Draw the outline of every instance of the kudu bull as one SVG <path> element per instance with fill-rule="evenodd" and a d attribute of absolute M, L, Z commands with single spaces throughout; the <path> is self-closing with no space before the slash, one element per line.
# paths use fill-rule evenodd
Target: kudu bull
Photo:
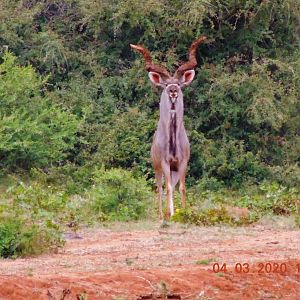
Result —
<path fill-rule="evenodd" d="M 168 218 L 174 214 L 173 191 L 178 181 L 180 182 L 179 189 L 181 196 L 182 207 L 185 207 L 186 199 L 186 192 L 185 181 L 187 166 L 190 155 L 190 144 L 184 127 L 183 118 L 184 110 L 182 88 L 191 83 L 194 77 L 195 73 L 194 69 L 197 65 L 196 54 L 197 47 L 207 38 L 203 35 L 193 42 L 189 50 L 189 60 L 178 68 L 172 77 L 165 68 L 153 63 L 150 52 L 141 45 L 129 45 L 134 49 L 140 52 L 144 57 L 150 80 L 156 85 L 163 88 L 160 100 L 160 116 L 156 132 L 155 133 L 151 149 L 151 156 L 155 173 L 158 194 L 160 218 L 163 218 L 162 202 L 163 184 L 163 174 L 165 178 L 167 193 L 167 216 Z"/>

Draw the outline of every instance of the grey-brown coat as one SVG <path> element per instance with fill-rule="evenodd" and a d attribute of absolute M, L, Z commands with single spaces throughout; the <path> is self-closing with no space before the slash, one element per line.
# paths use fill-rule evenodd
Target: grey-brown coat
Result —
<path fill-rule="evenodd" d="M 167 70 L 160 66 L 153 64 L 150 53 L 147 49 L 140 45 L 131 45 L 132 48 L 143 54 L 146 64 L 146 69 L 149 73 L 149 78 L 154 84 L 163 88 L 160 100 L 160 116 L 151 149 L 151 156 L 155 173 L 158 194 L 160 218 L 163 218 L 162 202 L 163 186 L 163 176 L 165 177 L 167 193 L 167 216 L 168 218 L 174 214 L 173 191 L 179 180 L 179 189 L 181 196 L 182 207 L 185 207 L 186 199 L 186 193 L 185 180 L 188 162 L 190 157 L 190 144 L 185 129 L 183 120 L 184 110 L 182 88 L 191 83 L 194 77 L 195 73 L 194 69 L 197 64 L 196 57 L 196 48 L 207 38 L 203 36 L 193 42 L 189 50 L 189 61 L 179 67 L 173 76 L 170 76 Z"/>

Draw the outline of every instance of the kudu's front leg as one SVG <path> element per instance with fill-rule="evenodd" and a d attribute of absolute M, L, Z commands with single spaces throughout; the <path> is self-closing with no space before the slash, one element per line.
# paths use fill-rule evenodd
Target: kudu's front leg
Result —
<path fill-rule="evenodd" d="M 162 199 L 163 190 L 162 186 L 163 184 L 162 179 L 162 175 L 163 175 L 161 170 L 159 171 L 156 170 L 155 172 L 155 176 L 157 189 L 157 196 L 159 208 L 159 215 L 160 219 L 163 219 Z"/>
<path fill-rule="evenodd" d="M 185 208 L 186 204 L 186 186 L 185 182 L 187 166 L 188 161 L 182 161 L 182 163 L 180 164 L 178 172 L 179 172 L 179 191 L 181 196 L 181 200 L 182 208 Z"/>
<path fill-rule="evenodd" d="M 163 161 L 162 164 L 162 168 L 165 178 L 167 193 L 167 219 L 174 215 L 174 211 L 173 194 L 173 190 L 171 178 L 170 164 L 165 161 Z"/>

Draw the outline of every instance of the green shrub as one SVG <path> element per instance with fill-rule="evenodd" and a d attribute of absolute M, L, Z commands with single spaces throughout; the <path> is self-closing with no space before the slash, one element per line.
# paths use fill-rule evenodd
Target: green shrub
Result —
<path fill-rule="evenodd" d="M 269 173 L 272 174 L 271 177 L 272 180 L 279 183 L 283 186 L 290 187 L 299 187 L 300 185 L 300 168 L 299 163 L 295 163 L 295 164 L 279 166 L 275 166 L 271 167 Z M 300 150 L 299 146 L 292 150 L 300 152 Z"/>
<path fill-rule="evenodd" d="M 17 243 L 18 238 L 18 234 L 21 228 L 21 224 L 17 221 L 13 222 L 12 221 L 8 222 L 3 222 L 3 219 L 0 224 L 0 256 L 5 258 L 8 257 L 16 255 L 17 253 L 18 241 Z"/>
<path fill-rule="evenodd" d="M 89 204 L 91 211 L 91 215 L 99 215 L 102 219 L 104 214 L 111 220 L 122 220 L 120 221 L 136 220 L 146 216 L 147 209 L 149 208 L 149 202 L 152 196 L 152 193 L 147 185 L 146 180 L 142 178 L 135 178 L 130 171 L 119 169 L 115 169 L 105 170 L 101 169 L 96 171 L 94 177 L 94 185 L 87 195 L 89 199 Z"/>
<path fill-rule="evenodd" d="M 228 210 L 223 206 L 216 206 L 218 207 L 204 209 L 200 209 L 196 207 L 192 207 L 187 209 L 177 209 L 175 213 L 171 219 L 176 222 L 193 224 L 199 226 L 213 226 L 218 224 L 237 225 L 243 225 L 250 224 L 256 221 L 258 219 L 252 215 L 237 218 L 229 214 Z"/>
<path fill-rule="evenodd" d="M 221 190 L 225 188 L 225 186 L 224 182 L 219 180 L 215 177 L 209 177 L 204 175 L 201 179 L 198 180 L 197 185 L 196 183 L 193 187 L 193 190 L 198 189 L 196 190 L 207 191 L 212 191 L 217 192 L 215 191 Z"/>
<path fill-rule="evenodd" d="M 153 133 L 154 133 L 155 122 L 151 116 L 147 115 L 136 108 L 130 108 L 128 111 L 112 114 L 108 123 L 102 125 L 97 134 L 98 138 L 91 143 L 97 143 L 97 151 L 93 156 L 95 163 L 100 163 L 106 166 L 117 168 L 132 168 L 140 177 L 142 173 L 148 176 L 152 172 L 152 168 L 149 162 L 151 142 Z"/>
<path fill-rule="evenodd" d="M 37 220 L 41 217 L 49 221 L 53 222 L 57 221 L 59 217 L 59 213 L 63 211 L 68 200 L 68 195 L 54 187 L 49 186 L 45 186 L 38 182 L 34 181 L 30 184 L 26 184 L 20 181 L 17 185 L 11 187 L 8 191 L 13 198 L 13 207 L 15 212 L 21 216 L 26 215 L 27 217 L 30 216 L 32 220 Z"/>
<path fill-rule="evenodd" d="M 205 189 L 217 190 L 223 187 L 239 187 L 244 183 L 249 184 L 249 182 L 258 182 L 264 179 L 268 175 L 268 171 L 265 165 L 260 162 L 259 154 L 255 156 L 252 152 L 247 150 L 244 142 L 225 139 L 219 140 L 207 139 L 204 135 L 194 131 L 191 136 L 192 150 L 192 157 L 190 165 L 191 175 L 195 178 L 200 177 L 198 183 Z"/>
<path fill-rule="evenodd" d="M 46 173 L 43 169 L 32 168 L 30 171 L 31 180 L 32 179 L 42 184 L 47 187 L 48 186 L 58 187 L 59 185 L 61 191 L 63 191 L 68 195 L 79 194 L 83 194 L 86 190 L 90 188 L 93 182 L 92 180 L 95 167 L 94 165 L 86 164 L 82 166 L 70 163 L 68 163 L 62 166 L 54 166 L 46 169 Z"/>
<path fill-rule="evenodd" d="M 29 168 L 32 166 L 44 166 L 61 160 L 66 157 L 69 150 L 73 148 L 75 140 L 75 135 L 79 122 L 74 116 L 66 111 L 61 110 L 58 106 L 53 104 L 45 97 L 41 91 L 46 80 L 42 80 L 31 66 L 21 67 L 16 64 L 16 58 L 11 53 L 6 52 L 0 65 L 0 167 L 13 168 Z"/>
<path fill-rule="evenodd" d="M 295 217 L 295 222 L 296 226 L 300 228 L 300 212 L 298 211 L 297 215 Z"/>
<path fill-rule="evenodd" d="M 234 205 L 241 207 L 245 207 L 262 215 L 269 213 L 280 215 L 290 215 L 295 213 L 299 210 L 300 200 L 300 193 L 298 189 L 292 188 L 287 188 L 282 186 L 275 182 L 271 183 L 262 183 L 258 188 L 256 192 L 250 191 L 246 192 L 242 197 L 238 197 L 234 202 Z"/>
<path fill-rule="evenodd" d="M 45 186 L 37 182 L 31 182 L 31 184 L 27 184 L 20 182 L 10 187 L 1 197 L 0 222 L 0 255 L 4 257 L 17 256 L 22 256 L 34 254 L 40 254 L 64 245 L 64 240 L 62 236 L 63 220 L 64 222 L 69 211 L 65 212 L 66 205 L 68 198 L 66 194 L 54 188 Z"/>
<path fill-rule="evenodd" d="M 239 189 L 217 188 L 204 189 L 203 181 L 189 189 L 188 196 L 188 203 L 191 208 L 184 210 L 178 210 L 174 217 L 176 221 L 185 222 L 201 225 L 211 225 L 219 223 L 224 223 L 238 225 L 253 223 L 265 215 L 295 215 L 297 221 L 297 215 L 300 209 L 300 190 L 295 188 L 287 188 L 275 182 L 271 183 L 266 181 L 258 185 L 252 185 L 240 187 Z M 212 187 L 215 187 L 215 183 L 213 180 Z"/>
<path fill-rule="evenodd" d="M 177 209 L 175 214 L 173 215 L 172 220 L 177 222 L 186 223 L 190 223 L 196 225 L 214 225 L 222 223 L 231 223 L 231 219 L 227 212 L 225 208 L 221 207 L 219 210 L 219 208 L 215 208 L 199 211 L 201 212 L 191 209 Z"/>
<path fill-rule="evenodd" d="M 20 218 L 6 218 L 1 220 L 0 225 L 0 257 L 5 257 L 3 258 L 20 256 L 35 255 L 40 254 L 57 248 L 63 246 L 64 242 L 60 234 L 55 227 L 43 224 L 32 224 L 30 221 L 28 222 Z"/>

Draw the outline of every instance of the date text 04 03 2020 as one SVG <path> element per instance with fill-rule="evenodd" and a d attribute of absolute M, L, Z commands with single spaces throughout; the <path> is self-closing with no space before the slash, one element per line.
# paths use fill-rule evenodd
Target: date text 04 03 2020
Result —
<path fill-rule="evenodd" d="M 227 267 L 226 263 L 214 263 L 212 267 L 213 272 L 218 273 L 223 272 L 221 273 L 226 273 L 226 272 L 231 270 L 236 273 L 245 273 L 243 274 L 251 273 L 255 272 L 260 274 L 267 273 L 279 273 L 284 274 L 288 272 L 292 272 L 299 273 L 300 275 L 300 263 L 296 264 L 296 266 L 294 266 L 294 270 L 291 270 L 292 266 L 287 266 L 287 264 L 285 263 L 268 262 L 266 263 L 259 263 L 255 265 L 252 266 L 248 263 L 237 263 L 232 267 Z"/>

